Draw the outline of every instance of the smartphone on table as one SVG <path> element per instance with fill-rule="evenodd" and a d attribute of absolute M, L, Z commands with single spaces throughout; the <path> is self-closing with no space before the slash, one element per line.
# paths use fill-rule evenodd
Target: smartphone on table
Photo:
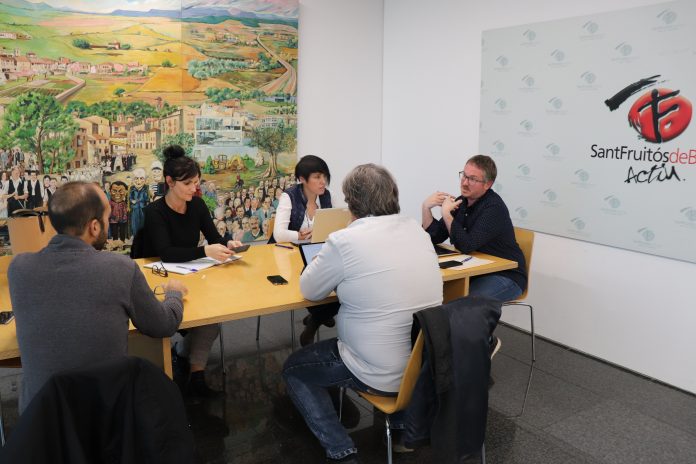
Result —
<path fill-rule="evenodd" d="M 279 275 L 270 275 L 266 278 L 274 285 L 284 285 L 288 283 L 288 281 L 281 276 Z"/>
<path fill-rule="evenodd" d="M 1 312 L 0 313 L 0 324 L 7 324 L 14 319 L 14 315 L 12 311 L 3 311 Z"/>

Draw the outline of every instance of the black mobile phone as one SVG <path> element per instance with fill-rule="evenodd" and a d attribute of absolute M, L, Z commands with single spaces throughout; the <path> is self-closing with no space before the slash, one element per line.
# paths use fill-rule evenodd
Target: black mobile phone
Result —
<path fill-rule="evenodd" d="M 288 281 L 281 276 L 279 275 L 270 275 L 266 278 L 274 285 L 284 285 L 288 283 Z"/>
<path fill-rule="evenodd" d="M 0 324 L 7 324 L 14 319 L 14 315 L 12 311 L 3 311 L 1 312 L 0 313 Z"/>
<path fill-rule="evenodd" d="M 248 250 L 250 246 L 250 244 L 246 244 L 244 245 L 240 245 L 242 246 L 232 248 L 232 251 L 237 252 L 243 252 Z"/>
<path fill-rule="evenodd" d="M 450 261 L 446 261 L 442 262 L 439 263 L 439 267 L 442 269 L 445 269 L 462 265 L 462 261 L 451 260 Z"/>

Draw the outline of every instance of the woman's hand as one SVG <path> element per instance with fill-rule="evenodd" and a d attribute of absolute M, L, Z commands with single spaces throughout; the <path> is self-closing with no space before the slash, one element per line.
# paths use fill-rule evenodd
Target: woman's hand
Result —
<path fill-rule="evenodd" d="M 210 245 L 206 245 L 204 248 L 206 256 L 221 262 L 224 261 L 231 256 L 233 252 L 225 246 L 221 244 L 214 244 Z"/>
<path fill-rule="evenodd" d="M 243 246 L 243 243 L 240 241 L 235 240 L 231 240 L 227 242 L 227 248 L 234 251 L 234 248 L 237 248 Z"/>
<path fill-rule="evenodd" d="M 309 229 L 303 229 L 298 232 L 298 239 L 301 240 L 307 240 L 311 238 L 312 234 L 312 230 L 311 228 Z"/>

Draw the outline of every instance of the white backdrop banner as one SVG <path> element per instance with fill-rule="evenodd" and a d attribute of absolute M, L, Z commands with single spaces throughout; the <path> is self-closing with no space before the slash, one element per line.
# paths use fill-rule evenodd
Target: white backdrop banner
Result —
<path fill-rule="evenodd" d="M 482 59 L 480 153 L 492 155 L 498 166 L 498 178 L 493 188 L 505 199 L 515 225 L 534 230 L 687 261 L 696 262 L 696 123 L 692 122 L 692 102 L 696 100 L 696 1 L 679 1 L 597 15 L 484 31 L 482 41 Z"/>

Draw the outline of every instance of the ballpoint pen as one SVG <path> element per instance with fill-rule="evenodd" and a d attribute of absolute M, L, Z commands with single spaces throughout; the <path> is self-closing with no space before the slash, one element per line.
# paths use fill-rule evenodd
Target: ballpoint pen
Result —
<path fill-rule="evenodd" d="M 198 269 L 189 268 L 182 266 L 176 265 L 175 267 L 177 268 L 186 270 L 190 272 L 198 272 Z"/>
<path fill-rule="evenodd" d="M 276 243 L 275 246 L 278 247 L 289 249 L 293 250 L 293 247 L 289 246 Z"/>
<path fill-rule="evenodd" d="M 469 256 L 464 259 L 462 260 L 461 261 L 462 264 L 474 258 L 472 257 L 474 256 Z"/>

